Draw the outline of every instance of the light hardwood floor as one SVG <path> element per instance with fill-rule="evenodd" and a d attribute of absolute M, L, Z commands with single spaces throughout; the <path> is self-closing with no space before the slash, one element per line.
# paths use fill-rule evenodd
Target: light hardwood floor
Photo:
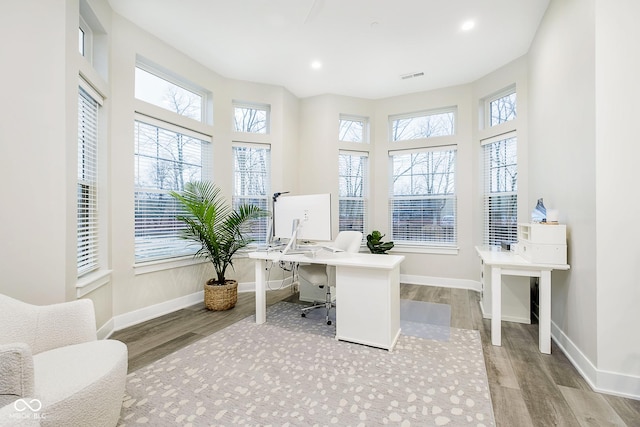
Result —
<path fill-rule="evenodd" d="M 503 321 L 503 344 L 500 348 L 490 344 L 490 320 L 482 318 L 478 302 L 480 297 L 477 292 L 466 290 L 402 284 L 400 298 L 447 304 L 451 305 L 451 327 L 479 330 L 482 341 L 492 401 L 497 425 L 506 427 L 551 426 L 640 426 L 640 401 L 602 394 L 594 392 L 557 347 L 552 343 L 552 355 L 541 354 L 538 350 L 537 324 L 527 325 Z M 235 309 L 223 312 L 210 312 L 199 304 L 114 333 L 111 338 L 118 339 L 126 343 L 129 350 L 129 370 L 133 371 L 165 356 L 201 338 L 255 313 L 254 293 L 240 293 Z M 288 289 L 268 291 L 267 302 L 270 305 L 281 300 L 299 302 L 297 296 Z"/>

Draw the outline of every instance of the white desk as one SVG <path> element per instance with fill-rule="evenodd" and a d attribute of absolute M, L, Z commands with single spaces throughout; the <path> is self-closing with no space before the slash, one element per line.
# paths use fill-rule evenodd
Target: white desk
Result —
<path fill-rule="evenodd" d="M 501 346 L 501 295 L 502 275 L 524 276 L 540 278 L 539 285 L 539 348 L 542 353 L 551 354 L 551 337 L 550 333 L 551 317 L 551 270 L 567 270 L 571 267 L 567 264 L 549 264 L 531 263 L 519 255 L 509 251 L 502 251 L 496 248 L 484 247 L 476 247 L 476 251 L 484 263 L 491 267 L 491 331 L 492 345 Z"/>
<path fill-rule="evenodd" d="M 256 323 L 260 324 L 266 322 L 266 261 L 282 261 L 330 265 L 336 267 L 336 339 L 392 350 L 400 334 L 400 306 L 399 267 L 405 256 L 370 254 L 333 253 L 322 250 L 313 257 L 302 254 L 286 255 L 282 256 L 279 252 L 249 252 L 249 257 L 255 260 L 256 294 Z"/>

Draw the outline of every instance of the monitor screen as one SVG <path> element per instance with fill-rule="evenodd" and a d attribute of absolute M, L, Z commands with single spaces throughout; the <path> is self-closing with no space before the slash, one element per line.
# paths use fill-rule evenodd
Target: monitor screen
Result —
<path fill-rule="evenodd" d="M 331 218 L 331 198 L 329 193 L 325 194 L 297 195 L 279 197 L 274 204 L 274 238 L 289 239 L 292 234 L 292 226 L 295 219 L 299 219 L 299 225 L 297 237 L 299 242 L 304 240 L 315 241 L 332 241 Z"/>

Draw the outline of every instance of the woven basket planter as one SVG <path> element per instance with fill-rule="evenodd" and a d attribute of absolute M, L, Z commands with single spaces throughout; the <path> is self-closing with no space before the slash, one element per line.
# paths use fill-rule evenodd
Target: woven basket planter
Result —
<path fill-rule="evenodd" d="M 206 308 L 213 311 L 222 311 L 230 309 L 234 307 L 237 301 L 237 288 L 238 284 L 236 280 L 226 280 L 224 285 L 210 284 L 214 283 L 214 279 L 210 279 L 204 286 L 204 300 Z"/>

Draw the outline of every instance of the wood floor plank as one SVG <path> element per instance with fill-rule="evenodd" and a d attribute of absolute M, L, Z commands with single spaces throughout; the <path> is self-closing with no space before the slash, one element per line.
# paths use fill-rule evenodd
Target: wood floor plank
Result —
<path fill-rule="evenodd" d="M 610 395 L 602 395 L 625 423 L 629 426 L 640 426 L 640 400 L 636 400 Z"/>
<path fill-rule="evenodd" d="M 520 390 L 510 388 L 502 387 L 498 385 L 491 385 L 492 404 L 494 409 L 494 415 L 497 427 L 533 427 L 534 425 L 529 414 L 526 404 Z"/>
<path fill-rule="evenodd" d="M 581 426 L 592 426 L 596 427 L 615 426 L 626 426 L 626 424 L 610 405 L 604 397 L 598 394 L 587 391 L 575 389 L 568 387 L 560 386 L 558 387 L 574 413 Z"/>

